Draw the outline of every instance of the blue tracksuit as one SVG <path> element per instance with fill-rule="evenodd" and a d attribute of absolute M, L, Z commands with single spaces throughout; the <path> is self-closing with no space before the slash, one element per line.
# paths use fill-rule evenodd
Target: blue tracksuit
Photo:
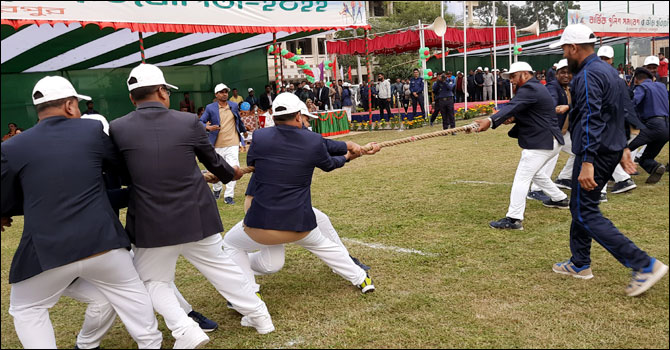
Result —
<path fill-rule="evenodd" d="M 655 159 L 669 139 L 669 130 L 668 123 L 669 109 L 668 94 L 664 84 L 647 79 L 635 88 L 634 93 L 634 104 L 637 112 L 645 127 L 635 139 L 627 146 L 632 150 L 646 144 L 647 146 L 644 152 L 640 157 L 640 166 L 649 173 L 654 173 L 660 165 Z"/>
<path fill-rule="evenodd" d="M 623 149 L 626 145 L 626 138 L 624 128 L 625 108 L 622 96 L 628 93 L 622 84 L 618 84 L 619 77 L 616 70 L 593 54 L 583 61 L 573 79 L 574 88 L 573 111 L 570 127 L 573 144 L 573 151 L 576 155 L 573 171 L 570 207 L 572 218 L 570 234 L 571 261 L 578 266 L 590 264 L 591 239 L 595 239 L 623 265 L 638 270 L 649 265 L 650 257 L 619 231 L 612 222 L 603 216 L 599 209 L 600 192 L 610 178 L 622 155 Z M 578 180 L 583 162 L 593 163 L 594 176 L 597 186 L 593 191 L 587 191 L 581 187 Z"/>

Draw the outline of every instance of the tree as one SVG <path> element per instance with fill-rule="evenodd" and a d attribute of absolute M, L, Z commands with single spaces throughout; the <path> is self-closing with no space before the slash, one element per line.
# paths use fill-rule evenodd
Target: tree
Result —
<path fill-rule="evenodd" d="M 369 22 L 371 27 L 370 32 L 372 34 L 385 32 L 417 25 L 420 19 L 423 24 L 428 24 L 432 23 L 434 19 L 440 15 L 441 6 L 440 2 L 428 1 L 399 1 L 394 3 L 394 13 L 388 17 L 370 18 Z M 373 58 L 376 68 L 372 69 L 374 73 L 384 72 L 386 78 L 394 79 L 397 77 L 404 78 L 409 77 L 418 60 L 418 52 L 408 52 L 406 53 L 391 55 L 380 55 Z M 349 55 L 338 55 L 338 64 L 344 67 L 352 66 L 356 68 L 357 62 L 356 57 Z M 336 39 L 351 38 L 354 34 L 353 29 L 344 31 L 338 31 L 335 35 Z M 454 19 L 452 15 L 447 13 L 444 19 L 448 25 L 453 25 Z M 363 29 L 358 29 L 356 36 L 364 36 Z M 364 58 L 362 58 L 361 66 L 365 65 Z"/>
<path fill-rule="evenodd" d="M 525 16 L 532 19 L 531 23 L 535 21 L 539 22 L 540 31 L 547 31 L 550 24 L 558 21 L 556 13 L 554 11 L 554 7 L 555 1 L 526 1 L 526 5 L 524 9 Z"/>
<path fill-rule="evenodd" d="M 510 7 L 510 11 L 511 23 L 519 28 L 525 27 L 533 23 L 535 19 L 535 16 L 529 17 L 526 12 L 524 7 L 520 7 L 512 4 Z M 474 10 L 474 14 L 480 21 L 481 25 L 488 26 L 492 25 L 492 1 L 479 1 L 480 6 Z M 506 2 L 496 1 L 497 26 L 506 26 L 507 24 L 508 10 Z"/>
<path fill-rule="evenodd" d="M 555 2 L 554 7 L 554 11 L 556 15 L 555 20 L 551 23 L 558 26 L 558 28 L 563 28 L 567 26 L 567 15 L 568 9 L 577 9 L 577 10 L 581 9 L 580 5 L 575 3 L 574 1 L 562 1 L 558 2 Z M 567 7 L 566 5 L 567 2 Z"/>

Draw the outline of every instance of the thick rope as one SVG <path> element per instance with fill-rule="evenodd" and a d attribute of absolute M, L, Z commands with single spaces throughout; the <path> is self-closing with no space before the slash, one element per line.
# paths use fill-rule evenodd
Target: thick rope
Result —
<path fill-rule="evenodd" d="M 420 140 L 442 136 L 450 135 L 463 132 L 472 131 L 478 131 L 479 125 L 475 123 L 471 123 L 460 127 L 443 130 L 430 133 L 422 134 L 405 138 L 377 143 L 380 148 L 389 147 L 401 144 L 408 143 Z M 247 174 L 252 173 L 255 169 L 251 166 L 249 167 L 245 167 L 240 169 L 243 174 Z M 368 151 L 372 150 L 372 146 L 364 146 L 360 147 L 365 151 Z"/>

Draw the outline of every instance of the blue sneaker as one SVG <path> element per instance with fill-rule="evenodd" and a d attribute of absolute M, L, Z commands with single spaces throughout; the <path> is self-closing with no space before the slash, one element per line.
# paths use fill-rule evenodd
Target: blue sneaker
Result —
<path fill-rule="evenodd" d="M 543 193 L 545 192 L 541 191 L 529 191 L 527 195 L 527 199 L 543 201 L 548 200 L 550 200 L 550 197 Z"/>
<path fill-rule="evenodd" d="M 205 332 L 211 332 L 217 329 L 219 325 L 215 322 L 207 318 L 203 315 L 195 311 L 191 311 L 188 315 L 190 317 L 195 321 L 197 322 L 201 329 Z"/>
<path fill-rule="evenodd" d="M 640 270 L 633 270 L 632 275 L 632 280 L 626 288 L 625 290 L 628 296 L 638 296 L 650 288 L 664 276 L 668 271 L 668 266 L 654 258 L 651 258 L 650 265 Z"/>
<path fill-rule="evenodd" d="M 566 275 L 570 275 L 576 278 L 585 279 L 590 279 L 594 277 L 591 270 L 590 265 L 585 265 L 581 267 L 578 267 L 573 264 L 569 258 L 567 261 L 557 263 L 553 265 L 552 270 L 557 273 Z"/>

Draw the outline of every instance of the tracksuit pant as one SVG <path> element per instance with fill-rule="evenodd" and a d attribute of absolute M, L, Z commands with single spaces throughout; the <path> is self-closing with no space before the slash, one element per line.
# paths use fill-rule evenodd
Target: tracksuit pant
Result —
<path fill-rule="evenodd" d="M 576 266 L 590 265 L 591 261 L 590 257 L 591 241 L 595 240 L 600 244 L 622 264 L 627 267 L 638 270 L 649 265 L 650 257 L 617 229 L 611 221 L 603 216 L 599 208 L 601 190 L 610 178 L 615 168 L 619 164 L 623 151 L 618 152 L 598 153 L 594 160 L 594 179 L 598 185 L 593 191 L 587 191 L 580 187 L 578 178 L 581 171 L 582 155 L 577 155 L 575 161 L 573 169 L 570 208 L 572 219 L 570 231 L 570 247 L 572 255 L 571 260 Z"/>
<path fill-rule="evenodd" d="M 660 164 L 654 159 L 658 155 L 669 139 L 669 134 L 668 117 L 654 117 L 644 121 L 646 128 L 641 130 L 638 136 L 629 143 L 629 149 L 634 150 L 643 145 L 648 145 L 640 157 L 639 164 L 646 172 L 651 174 Z"/>

